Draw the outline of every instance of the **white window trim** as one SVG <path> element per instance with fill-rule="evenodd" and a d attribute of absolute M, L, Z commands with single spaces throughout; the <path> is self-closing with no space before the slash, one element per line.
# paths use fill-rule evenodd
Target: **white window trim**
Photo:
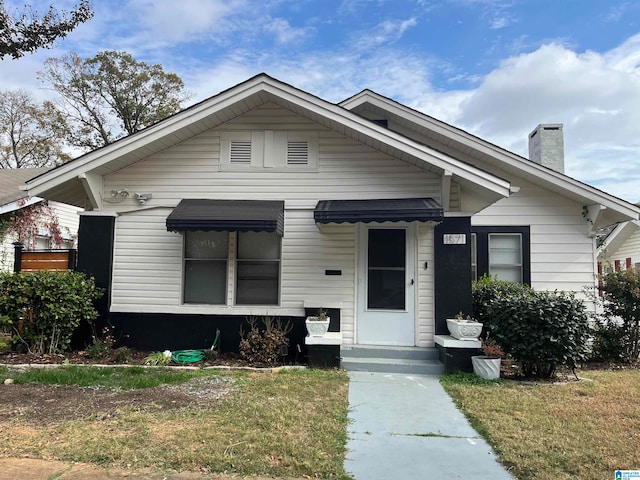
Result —
<path fill-rule="evenodd" d="M 233 309 L 233 314 L 237 311 L 250 312 L 260 311 L 266 309 L 271 310 L 281 308 L 282 302 L 282 238 L 280 242 L 280 254 L 278 276 L 278 285 L 277 304 L 262 305 L 256 304 L 246 304 L 236 305 L 235 300 L 237 285 L 237 232 L 228 232 L 228 237 L 227 268 L 225 297 L 227 303 L 199 303 L 185 302 L 185 270 L 186 266 L 185 251 L 185 244 L 186 238 L 183 233 L 182 246 L 182 270 L 180 287 L 181 289 L 181 308 L 201 309 L 203 308 L 215 309 Z"/>

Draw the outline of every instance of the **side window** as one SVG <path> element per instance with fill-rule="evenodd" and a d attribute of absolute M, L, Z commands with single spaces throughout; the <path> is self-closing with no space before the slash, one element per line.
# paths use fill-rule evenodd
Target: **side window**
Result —
<path fill-rule="evenodd" d="M 35 238 L 35 242 L 34 246 L 35 250 L 47 250 L 51 248 L 51 240 L 49 237 L 41 236 L 36 236 Z"/>
<path fill-rule="evenodd" d="M 220 232 L 186 231 L 184 238 L 184 290 L 183 295 L 184 303 L 219 304 L 225 304 L 226 296 L 228 254 L 229 248 L 229 232 Z"/>
<path fill-rule="evenodd" d="M 471 260 L 472 280 L 478 280 L 477 263 L 477 236 L 474 232 L 471 235 Z"/>
<path fill-rule="evenodd" d="M 514 233 L 505 234 L 501 233 L 493 233 L 488 235 L 488 252 L 489 274 L 501 280 L 522 283 L 523 279 L 522 266 L 523 261 L 522 252 L 522 234 Z"/>
<path fill-rule="evenodd" d="M 277 305 L 279 301 L 279 283 L 281 248 L 281 238 L 277 233 L 259 232 L 238 232 L 236 280 L 236 305 Z"/>
<path fill-rule="evenodd" d="M 486 274 L 496 276 L 500 280 L 531 284 L 530 261 L 530 226 L 489 226 L 487 227 L 472 227 L 471 248 L 471 260 L 472 278 L 476 279 Z"/>

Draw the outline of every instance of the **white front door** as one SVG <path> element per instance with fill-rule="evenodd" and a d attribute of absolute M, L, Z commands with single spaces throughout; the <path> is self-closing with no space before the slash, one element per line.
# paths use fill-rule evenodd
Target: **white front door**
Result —
<path fill-rule="evenodd" d="M 413 225 L 388 227 L 359 225 L 358 286 L 357 344 L 365 344 L 410 346 L 415 345 L 414 293 L 415 287 L 415 229 Z"/>

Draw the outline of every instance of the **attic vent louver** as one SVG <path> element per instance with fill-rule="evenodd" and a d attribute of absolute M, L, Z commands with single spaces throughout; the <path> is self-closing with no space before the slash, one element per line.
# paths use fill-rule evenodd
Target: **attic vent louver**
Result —
<path fill-rule="evenodd" d="M 307 165 L 309 157 L 309 146 L 307 141 L 288 141 L 287 146 L 287 165 Z"/>
<path fill-rule="evenodd" d="M 235 164 L 251 164 L 251 141 L 241 141 L 230 141 L 230 155 L 229 159 L 230 163 Z"/>

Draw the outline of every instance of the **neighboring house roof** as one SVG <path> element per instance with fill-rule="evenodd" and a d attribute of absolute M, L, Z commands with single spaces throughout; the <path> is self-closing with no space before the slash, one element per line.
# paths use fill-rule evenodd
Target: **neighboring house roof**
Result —
<path fill-rule="evenodd" d="M 602 226 L 640 218 L 640 208 L 581 182 L 537 164 L 463 131 L 367 90 L 339 104 L 331 103 L 264 74 L 260 74 L 252 78 L 142 130 L 60 166 L 27 182 L 27 187 L 30 194 L 84 207 L 100 208 L 101 177 L 126 167 L 155 153 L 222 124 L 268 102 L 273 102 L 324 127 L 334 130 L 361 143 L 456 182 L 469 190 L 486 205 L 509 196 L 512 188 L 510 182 L 456 157 L 455 152 L 471 152 L 478 165 L 488 165 L 532 182 L 580 202 L 584 207 L 584 215 L 591 223 L 594 230 Z M 405 129 L 419 131 L 420 135 L 433 138 L 440 145 L 454 145 L 454 149 L 446 153 L 412 137 L 389 129 L 362 116 L 361 109 L 376 109 L 404 124 Z"/>
<path fill-rule="evenodd" d="M 43 198 L 36 197 L 29 199 L 27 193 L 19 188 L 29 179 L 30 179 L 46 172 L 51 169 L 43 167 L 43 168 L 7 169 L 0 169 L 0 214 L 7 213 L 18 209 L 30 204 L 39 202 Z M 25 202 L 17 202 L 26 198 Z"/>
<path fill-rule="evenodd" d="M 639 218 L 640 208 L 632 204 L 587 184 L 516 154 L 456 127 L 408 107 L 370 90 L 363 91 L 343 101 L 339 105 L 358 114 L 378 115 L 392 121 L 408 131 L 408 136 L 412 130 L 440 145 L 445 145 L 455 150 L 465 152 L 473 151 L 473 156 L 484 164 L 491 165 L 504 171 L 515 174 L 519 177 L 582 203 L 588 208 L 584 215 L 590 218 L 593 230 L 623 221 Z"/>

